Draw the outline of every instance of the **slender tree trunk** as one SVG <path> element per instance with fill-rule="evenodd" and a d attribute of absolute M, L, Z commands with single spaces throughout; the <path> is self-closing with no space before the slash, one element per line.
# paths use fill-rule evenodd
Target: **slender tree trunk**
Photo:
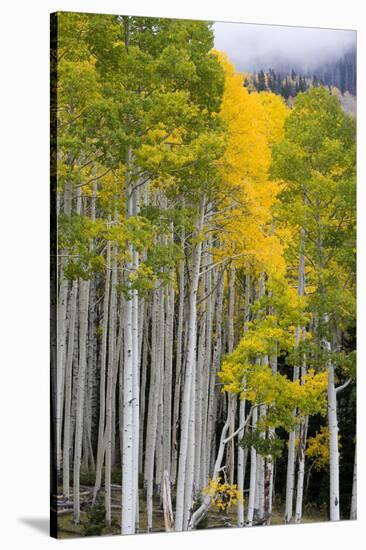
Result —
<path fill-rule="evenodd" d="M 212 370 L 212 356 L 213 324 L 213 313 L 214 309 L 213 305 L 212 284 L 212 270 L 207 272 L 205 277 L 206 283 L 206 331 L 205 354 L 203 366 L 202 381 L 202 432 L 200 444 L 201 448 L 201 458 L 200 479 L 199 488 L 205 487 L 208 482 L 209 463 L 210 459 L 209 451 L 207 443 L 207 438 L 209 418 L 208 417 L 210 380 L 213 375 Z M 212 246 L 212 238 L 208 237 L 208 264 L 212 264 L 213 260 L 212 254 L 209 251 Z"/>
<path fill-rule="evenodd" d="M 197 490 L 199 489 L 201 474 L 201 446 L 202 434 L 203 412 L 204 407 L 203 402 L 204 397 L 203 393 L 204 377 L 204 370 L 206 342 L 206 313 L 205 310 L 202 314 L 200 323 L 198 347 L 198 354 L 195 377 L 195 386 L 196 396 L 193 402 L 195 409 L 195 456 L 194 481 L 194 485 Z"/>
<path fill-rule="evenodd" d="M 174 314 L 174 271 L 170 270 L 170 280 L 165 290 L 166 295 L 165 300 L 166 315 L 165 320 L 165 350 L 164 373 L 163 402 L 163 470 L 167 472 L 170 477 L 171 463 L 172 421 L 172 387 L 173 365 L 173 340 L 174 336 L 173 332 Z M 173 228 L 171 228 L 171 244 L 174 239 L 173 232 Z"/>
<path fill-rule="evenodd" d="M 257 481 L 255 505 L 255 508 L 258 512 L 258 520 L 263 523 L 264 514 L 265 480 L 265 461 L 264 457 L 257 452 L 257 473 L 256 475 Z M 266 406 L 262 404 L 259 408 L 259 420 L 262 421 L 266 415 Z M 263 439 L 267 438 L 265 431 L 261 431 L 259 436 Z"/>
<path fill-rule="evenodd" d="M 84 407 L 87 372 L 87 362 L 88 348 L 87 344 L 89 312 L 90 280 L 79 279 L 79 360 L 77 376 L 76 405 L 75 434 L 73 472 L 73 520 L 76 525 L 80 522 L 80 470 L 82 455 L 82 444 L 84 429 Z M 93 187 L 93 193 L 91 205 L 91 220 L 94 221 L 95 217 L 95 208 L 97 189 L 97 182 L 95 181 Z M 93 242 L 91 239 L 89 245 L 89 251 L 93 250 Z"/>
<path fill-rule="evenodd" d="M 234 322 L 235 300 L 235 264 L 231 263 L 228 279 L 228 289 L 229 293 L 228 306 L 228 353 L 232 353 L 234 346 Z M 228 465 L 228 475 L 230 484 L 234 484 L 235 456 L 235 440 L 232 439 L 229 446 L 227 459 Z M 236 405 L 236 398 L 234 398 L 235 402 L 233 402 L 229 434 L 233 433 L 235 427 Z"/>
<path fill-rule="evenodd" d="M 163 478 L 163 504 L 164 520 L 165 528 L 166 532 L 174 531 L 174 519 L 172 506 L 171 495 L 170 476 L 168 471 L 164 471 Z"/>
<path fill-rule="evenodd" d="M 77 525 L 80 521 L 80 471 L 82 452 L 83 424 L 84 416 L 84 405 L 85 387 L 87 348 L 88 317 L 89 291 L 90 281 L 79 279 L 80 296 L 79 300 L 80 316 L 80 335 L 79 364 L 77 386 L 77 394 L 76 401 L 77 405 L 76 412 L 75 438 L 74 453 L 73 478 L 73 520 Z"/>
<path fill-rule="evenodd" d="M 339 449 L 338 434 L 337 403 L 335 387 L 335 368 L 331 361 L 329 361 L 328 366 L 328 415 L 329 437 L 329 458 L 330 480 L 330 521 L 340 521 L 339 489 Z"/>
<path fill-rule="evenodd" d="M 63 457 L 63 494 L 66 499 L 69 500 L 70 480 L 70 460 L 71 438 L 71 409 L 72 387 L 72 367 L 74 356 L 75 328 L 76 322 L 77 297 L 78 289 L 78 281 L 74 279 L 70 297 L 70 311 L 69 330 L 67 356 L 65 374 L 65 401 L 64 424 Z"/>
<path fill-rule="evenodd" d="M 156 389 L 157 393 L 157 430 L 154 436 L 156 438 L 155 451 L 155 484 L 161 499 L 161 490 L 163 478 L 163 419 L 164 415 L 163 404 L 164 374 L 164 366 L 165 340 L 166 336 L 165 331 L 165 293 L 162 286 L 159 290 L 160 295 L 159 306 L 159 312 L 157 330 L 157 338 L 158 338 L 156 347 L 157 353 L 157 367 L 160 371 L 160 383 Z"/>
<path fill-rule="evenodd" d="M 296 430 L 291 430 L 289 435 L 288 450 L 287 475 L 286 480 L 286 492 L 285 515 L 285 523 L 291 523 L 293 512 L 293 506 L 295 486 L 295 482 L 296 438 L 297 433 Z M 304 230 L 301 228 L 300 241 L 299 266 L 298 269 L 298 296 L 304 296 L 305 286 L 305 267 L 304 244 Z M 296 333 L 296 345 L 299 345 L 301 337 L 301 329 L 298 325 Z M 293 380 L 296 381 L 299 377 L 299 367 L 297 364 L 294 368 Z M 293 413 L 294 420 L 296 415 L 296 409 Z"/>
<path fill-rule="evenodd" d="M 252 526 L 254 517 L 255 497 L 257 482 L 256 478 L 257 472 L 257 455 L 255 447 L 251 447 L 251 455 L 250 476 L 250 480 L 249 495 L 247 517 L 247 526 Z M 255 408 L 253 413 L 252 420 L 252 429 L 254 432 L 256 428 L 258 415 L 257 408 Z"/>
<path fill-rule="evenodd" d="M 124 365 L 123 388 L 123 440 L 122 463 L 122 497 L 121 520 L 122 534 L 131 534 L 135 533 L 136 513 L 138 502 L 138 447 L 139 425 L 139 383 L 138 360 L 138 297 L 137 290 L 131 288 L 131 281 L 127 281 L 128 296 L 125 303 L 124 312 Z M 126 216 L 127 220 L 138 213 L 138 200 L 132 179 L 132 150 L 128 149 L 126 164 L 126 174 L 125 183 L 127 210 Z M 138 266 L 138 254 L 133 245 L 128 242 L 128 258 L 126 262 L 126 273 L 131 274 L 136 273 Z"/>
<path fill-rule="evenodd" d="M 354 467 L 353 472 L 353 476 L 352 493 L 351 502 L 350 519 L 352 520 L 356 520 L 357 518 L 357 443 L 355 446 Z"/>
<path fill-rule="evenodd" d="M 132 405 L 133 395 L 133 345 L 132 326 L 133 322 L 132 317 L 132 298 L 126 300 L 124 311 L 124 365 L 123 388 L 123 443 L 122 466 L 122 534 L 133 534 L 135 529 L 134 520 L 135 513 L 134 506 L 135 502 L 133 493 L 134 489 L 134 482 L 133 475 L 134 469 L 133 436 L 133 409 Z"/>
<path fill-rule="evenodd" d="M 270 525 L 271 521 L 273 504 L 274 480 L 274 461 L 273 457 L 269 457 L 266 462 L 266 483 L 268 486 L 268 497 L 267 502 L 265 506 L 265 513 L 264 515 L 267 525 Z M 277 341 L 275 347 L 275 353 L 271 356 L 270 361 L 271 369 L 274 376 L 277 372 Z M 275 428 L 271 427 L 268 430 L 268 437 L 271 439 L 276 436 Z"/>
<path fill-rule="evenodd" d="M 226 420 L 221 432 L 219 445 L 216 459 L 213 471 L 212 479 L 217 479 L 222 468 L 222 462 L 223 462 L 226 445 L 242 430 L 243 430 L 254 415 L 256 410 L 256 406 L 252 407 L 244 424 L 239 426 L 237 430 L 227 437 L 227 435 L 230 423 L 230 418 L 232 403 L 231 401 L 228 408 Z M 205 494 L 203 498 L 200 507 L 192 514 L 188 528 L 190 531 L 196 527 L 206 514 L 210 506 L 213 497 L 209 494 Z"/>
<path fill-rule="evenodd" d="M 102 337 L 101 354 L 100 371 L 99 394 L 99 417 L 98 432 L 97 451 L 96 474 L 95 483 L 93 493 L 93 506 L 95 505 L 96 499 L 101 486 L 102 476 L 102 471 L 104 462 L 105 450 L 105 420 L 106 398 L 105 390 L 106 388 L 106 375 L 107 353 L 108 332 L 109 312 L 110 286 L 111 264 L 110 255 L 111 246 L 108 240 L 106 250 L 106 268 L 103 310 Z"/>
<path fill-rule="evenodd" d="M 56 467 L 58 474 L 61 470 L 62 448 L 62 428 L 64 401 L 65 367 L 66 345 L 67 321 L 67 302 L 69 283 L 64 274 L 64 271 L 67 261 L 68 250 L 62 250 L 58 274 L 59 282 L 59 287 L 57 309 L 57 363 L 56 374 L 57 378 L 56 389 L 56 412 L 55 423 L 56 445 Z M 65 182 L 64 197 L 64 215 L 70 218 L 72 210 L 72 189 L 71 184 Z"/>
<path fill-rule="evenodd" d="M 161 335 L 157 333 L 161 311 L 160 303 L 161 301 L 161 289 L 158 288 L 159 283 L 156 284 L 153 296 L 152 313 L 151 357 L 150 380 L 149 397 L 146 436 L 145 459 L 146 506 L 147 506 L 147 531 L 152 532 L 153 499 L 154 465 L 158 417 L 159 393 L 161 382 L 161 364 L 160 366 L 158 343 L 161 339 Z"/>
<path fill-rule="evenodd" d="M 230 267 L 230 271 L 228 277 L 228 289 L 229 293 L 228 306 L 228 353 L 232 353 L 234 346 L 234 317 L 235 295 L 235 265 L 233 262 Z"/>
<path fill-rule="evenodd" d="M 306 453 L 307 435 L 309 418 L 307 416 L 300 419 L 298 439 L 298 464 L 297 485 L 296 500 L 295 523 L 300 523 L 302 518 L 303 499 Z M 305 379 L 307 371 L 305 357 L 303 357 L 303 363 L 301 367 L 301 383 L 305 384 Z M 302 338 L 305 339 L 305 330 L 304 328 Z"/>
<path fill-rule="evenodd" d="M 302 516 L 303 500 L 304 485 L 305 467 L 305 455 L 307 438 L 308 422 L 308 417 L 306 417 L 300 422 L 298 441 L 299 439 L 298 448 L 298 466 L 297 483 L 296 502 L 295 519 L 295 523 L 301 523 Z"/>
<path fill-rule="evenodd" d="M 208 471 L 209 477 L 212 477 L 211 468 L 211 456 L 215 460 L 216 453 L 215 436 L 215 431 L 217 412 L 217 405 L 219 392 L 216 386 L 217 375 L 220 365 L 222 349 L 222 318 L 224 287 L 224 277 L 222 276 L 217 282 L 217 291 L 215 307 L 215 312 L 216 316 L 215 323 L 215 338 L 213 348 L 213 352 L 212 365 L 210 375 L 208 413 L 207 442 L 207 459 L 210 465 Z M 214 463 L 212 466 L 212 473 L 213 471 Z"/>
<path fill-rule="evenodd" d="M 240 442 L 244 435 L 244 430 L 241 430 L 238 435 L 237 481 L 238 489 L 241 494 L 243 500 L 244 498 L 244 489 L 245 473 L 247 460 L 248 450 L 241 447 Z M 248 332 L 248 325 L 250 314 L 250 274 L 245 274 L 245 291 L 244 314 L 244 331 Z M 244 503 L 239 500 L 237 510 L 237 521 L 239 527 L 244 527 L 245 523 L 244 510 Z M 239 407 L 239 425 L 244 424 L 245 420 L 245 409 L 246 403 L 245 399 L 241 399 Z M 244 388 L 246 383 L 246 382 L 245 377 L 242 382 Z"/>
<path fill-rule="evenodd" d="M 138 319 L 139 306 L 138 291 L 134 289 L 132 303 L 132 336 L 133 344 L 132 399 L 133 452 L 133 496 L 134 500 L 133 505 L 133 533 L 138 528 L 139 506 L 138 468 L 139 442 L 140 408 L 139 395 L 140 397 L 139 382 L 140 377 L 139 368 L 140 361 L 139 354 L 139 340 L 138 336 L 139 318 Z M 136 273 L 139 263 L 138 252 L 134 250 L 133 259 L 133 269 Z"/>
<path fill-rule="evenodd" d="M 174 486 L 176 482 L 178 459 L 178 451 L 179 447 L 178 438 L 179 408 L 181 397 L 182 364 L 183 354 L 183 334 L 184 312 L 185 274 L 185 263 L 183 258 L 179 262 L 179 294 L 178 317 L 177 334 L 176 355 L 175 378 L 173 413 L 172 440 L 173 450 L 171 475 L 172 483 Z M 185 241 L 184 232 L 181 240 L 182 254 L 184 251 Z"/>
<path fill-rule="evenodd" d="M 189 414 L 189 425 L 188 446 L 186 468 L 185 482 L 184 493 L 185 491 L 184 499 L 183 522 L 183 530 L 187 530 L 193 501 L 193 489 L 195 468 L 198 466 L 195 462 L 195 450 L 198 443 L 196 440 L 196 409 L 195 405 L 196 401 L 196 382 L 195 369 L 197 369 L 197 364 L 194 364 L 193 367 L 191 391 Z"/>
<path fill-rule="evenodd" d="M 71 439 L 71 411 L 72 391 L 73 369 L 74 351 L 77 305 L 78 281 L 76 278 L 72 284 L 72 288 L 69 301 L 69 327 L 67 353 L 65 371 L 65 399 L 64 422 L 63 457 L 63 493 L 65 498 L 69 501 L 70 481 L 70 461 Z M 76 209 L 76 213 L 79 215 L 81 211 L 81 194 L 79 189 Z"/>
<path fill-rule="evenodd" d="M 116 332 L 115 328 L 116 324 L 117 276 L 117 248 L 115 244 L 113 250 L 112 273 L 111 281 L 110 304 L 109 310 L 108 353 L 107 385 L 106 404 L 106 409 L 105 444 L 105 502 L 106 522 L 107 526 L 111 524 L 111 479 L 112 457 L 112 433 L 114 384 L 115 378 L 115 356 Z"/>
<path fill-rule="evenodd" d="M 291 430 L 289 434 L 288 449 L 287 471 L 286 478 L 286 490 L 285 513 L 285 523 L 290 523 L 292 519 L 293 508 L 293 504 L 295 485 L 295 470 L 296 448 L 296 440 L 297 430 Z M 293 379 L 294 381 L 298 380 L 299 372 L 298 366 L 294 366 L 294 372 Z M 293 412 L 293 418 L 296 414 L 296 411 Z"/>
<path fill-rule="evenodd" d="M 238 447 L 237 470 L 237 486 L 241 496 L 242 500 L 239 500 L 237 507 L 237 519 L 239 527 L 244 527 L 245 523 L 244 510 L 244 491 L 245 469 L 246 464 L 245 455 L 245 450 L 240 446 L 240 442 L 244 435 L 244 428 L 238 434 Z M 245 421 L 245 407 L 246 403 L 245 399 L 241 399 L 239 407 L 239 425 L 243 425 Z M 245 379 L 243 383 L 245 386 Z"/>
<path fill-rule="evenodd" d="M 139 439 L 140 443 L 139 456 L 139 473 L 142 474 L 143 472 L 144 442 L 144 438 L 145 414 L 147 398 L 146 394 L 147 372 L 148 350 L 148 338 L 147 331 L 145 325 L 145 333 L 143 341 L 142 352 L 142 361 L 141 378 L 140 401 L 141 405 L 140 416 L 140 432 Z M 149 314 L 145 314 L 145 322 L 147 326 L 148 324 Z"/>
<path fill-rule="evenodd" d="M 192 422 L 190 414 L 190 410 L 192 406 L 192 393 L 193 379 L 195 375 L 196 353 L 197 325 L 197 296 L 201 261 L 202 242 L 201 240 L 193 245 L 192 256 L 192 273 L 189 300 L 188 338 L 187 347 L 187 356 L 183 399 L 181 415 L 181 432 L 179 458 L 178 477 L 176 501 L 176 511 L 175 528 L 177 532 L 183 530 L 184 512 L 192 503 L 186 500 L 191 496 L 185 494 L 185 480 L 187 473 L 187 461 L 190 450 L 194 442 L 194 432 L 190 431 L 189 427 Z M 200 207 L 200 218 L 197 227 L 196 235 L 200 236 L 203 228 L 203 224 L 205 207 L 205 201 L 203 200 Z"/>

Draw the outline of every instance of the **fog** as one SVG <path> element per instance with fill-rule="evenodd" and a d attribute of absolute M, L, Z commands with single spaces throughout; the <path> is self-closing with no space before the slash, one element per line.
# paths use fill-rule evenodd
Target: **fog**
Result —
<path fill-rule="evenodd" d="M 310 71 L 327 62 L 333 61 L 340 57 L 346 52 L 356 47 L 356 31 L 349 30 L 261 25 L 238 23 L 224 23 L 220 22 L 214 24 L 215 40 L 215 48 L 226 53 L 239 71 L 249 71 L 272 68 L 277 71 L 290 68 L 297 70 Z"/>

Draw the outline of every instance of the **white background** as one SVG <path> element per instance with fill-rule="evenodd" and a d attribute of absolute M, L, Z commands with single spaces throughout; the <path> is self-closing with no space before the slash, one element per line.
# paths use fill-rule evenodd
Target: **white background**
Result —
<path fill-rule="evenodd" d="M 362 290 L 365 280 L 365 97 L 366 45 L 365 22 L 361 0 L 274 0 L 251 2 L 228 0 L 185 0 L 181 2 L 158 0 L 111 1 L 105 0 L 42 0 L 32 1 L 8 0 L 0 10 L 0 110 L 1 147 L 0 182 L 0 309 L 0 409 L 0 545 L 5 549 L 45 549 L 60 544 L 68 548 L 122 548 L 138 550 L 146 546 L 164 549 L 196 548 L 244 547 L 318 550 L 323 546 L 334 549 L 363 548 L 366 537 L 365 520 L 365 477 L 362 466 L 365 459 L 365 342 L 365 296 Z M 49 120 L 49 12 L 65 10 L 179 17 L 202 19 L 358 29 L 358 96 L 359 164 L 358 181 L 359 203 L 359 349 L 358 372 L 359 520 L 355 522 L 263 528 L 204 531 L 187 534 L 165 534 L 86 539 L 60 542 L 48 538 L 49 444 L 48 302 L 49 206 L 48 136 Z"/>

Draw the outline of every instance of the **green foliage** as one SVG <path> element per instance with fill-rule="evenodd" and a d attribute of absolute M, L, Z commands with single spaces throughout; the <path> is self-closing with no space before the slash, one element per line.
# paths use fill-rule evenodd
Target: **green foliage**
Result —
<path fill-rule="evenodd" d="M 75 214 L 70 217 L 60 214 L 58 221 L 58 249 L 62 255 L 64 250 L 68 251 L 67 263 L 64 269 L 65 277 L 69 279 L 75 279 L 79 277 L 83 279 L 88 279 L 95 272 L 102 271 L 105 266 L 105 260 L 103 255 L 99 254 L 96 249 L 91 250 L 90 245 L 91 239 L 99 238 L 105 239 L 107 235 L 107 228 L 105 223 L 101 220 L 92 221 L 90 218 Z"/>
<path fill-rule="evenodd" d="M 239 444 L 243 449 L 252 447 L 256 449 L 257 453 L 264 457 L 274 460 L 281 457 L 283 450 L 284 445 L 284 441 L 279 437 L 275 434 L 264 438 L 260 431 L 257 430 L 253 431 L 253 430 L 245 433 L 243 437 L 239 442 Z"/>
<path fill-rule="evenodd" d="M 355 316 L 355 245 L 355 172 L 356 168 L 355 145 L 355 121 L 343 112 L 338 99 L 330 94 L 325 88 L 319 87 L 297 95 L 294 107 L 286 121 L 284 139 L 273 148 L 272 176 L 285 182 L 280 196 L 281 200 L 277 206 L 277 214 L 285 224 L 297 229 L 302 229 L 306 252 L 308 300 L 309 312 L 319 318 L 319 329 L 325 314 L 337 320 L 337 325 L 344 330 Z M 298 240 L 294 239 L 287 251 L 290 262 L 299 249 Z"/>
<path fill-rule="evenodd" d="M 170 277 L 169 272 L 182 255 L 177 245 L 163 239 L 156 243 L 153 235 L 170 235 L 170 223 L 176 224 L 176 231 L 192 231 L 199 195 L 219 189 L 219 180 L 215 163 L 224 150 L 223 127 L 217 116 L 223 92 L 224 73 L 215 55 L 210 52 L 213 44 L 213 34 L 210 23 L 201 22 L 85 14 L 69 14 L 59 13 L 60 51 L 58 103 L 59 128 L 58 143 L 58 187 L 61 192 L 67 182 L 74 188 L 80 185 L 90 197 L 90 188 L 84 185 L 95 178 L 89 159 L 98 158 L 97 173 L 99 178 L 107 167 L 112 174 L 98 181 L 97 205 L 103 210 L 93 223 L 86 215 L 59 216 L 59 250 L 66 250 L 68 258 L 64 271 L 66 278 L 89 278 L 93 273 L 105 270 L 104 250 L 107 241 L 118 247 L 118 259 L 131 262 L 131 247 L 146 258 L 135 271 L 128 273 L 125 283 L 117 287 L 129 297 L 131 290 L 138 290 L 142 296 L 152 289 L 157 279 L 166 282 Z M 187 207 L 168 210 L 160 205 L 142 205 L 141 213 L 125 218 L 125 203 L 120 197 L 130 185 L 141 185 L 141 180 L 150 180 L 151 193 L 163 188 L 172 202 L 187 196 Z M 115 216 L 115 210 L 118 214 L 118 223 L 106 223 L 103 218 Z M 131 153 L 128 167 L 126 163 L 127 150 Z"/>

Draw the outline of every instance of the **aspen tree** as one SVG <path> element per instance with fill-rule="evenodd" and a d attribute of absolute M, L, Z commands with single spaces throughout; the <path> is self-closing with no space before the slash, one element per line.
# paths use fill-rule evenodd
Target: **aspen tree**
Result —
<path fill-rule="evenodd" d="M 171 473 L 172 483 L 174 486 L 176 482 L 178 459 L 178 450 L 179 446 L 177 434 L 178 430 L 179 414 L 179 408 L 181 400 L 181 388 L 183 361 L 183 334 L 184 312 L 185 290 L 185 262 L 183 258 L 179 260 L 179 271 L 178 275 L 179 279 L 179 293 L 178 316 L 176 352 L 175 375 L 173 413 L 172 436 L 173 453 L 172 456 L 172 464 Z M 184 230 L 181 237 L 181 245 L 182 251 L 184 251 L 185 243 Z"/>
<path fill-rule="evenodd" d="M 69 324 L 68 341 L 66 362 L 65 371 L 65 401 L 64 424 L 63 453 L 63 462 L 62 466 L 63 476 L 63 493 L 66 499 L 69 500 L 70 478 L 69 466 L 70 458 L 71 436 L 71 409 L 72 387 L 72 372 L 74 356 L 75 331 L 77 306 L 78 280 L 74 279 L 70 295 L 70 313 Z M 76 213 L 80 216 L 81 208 L 81 196 L 79 190 L 77 200 Z"/>
<path fill-rule="evenodd" d="M 90 279 L 79 279 L 79 316 L 80 322 L 79 345 L 79 361 L 77 382 L 76 405 L 75 434 L 74 456 L 73 469 L 73 520 L 77 525 L 80 521 L 80 470 L 82 454 L 82 446 L 84 415 L 84 409 L 85 389 L 87 362 L 87 345 L 88 323 L 89 295 L 90 283 Z M 95 201 L 96 193 L 96 183 L 95 181 L 93 192 L 93 201 Z M 92 208 L 92 215 L 96 209 Z M 92 247 L 92 241 L 89 246 Z"/>
<path fill-rule="evenodd" d="M 203 229 L 204 215 L 206 202 L 205 197 L 203 197 L 199 208 L 196 232 L 196 239 L 198 236 L 198 242 L 193 245 L 192 256 L 192 269 L 191 284 L 189 292 L 189 310 L 188 331 L 187 354 L 181 417 L 181 432 L 178 471 L 175 524 L 176 531 L 183 531 L 184 521 L 184 517 L 191 506 L 191 487 L 185 483 L 185 479 L 188 473 L 187 468 L 188 456 L 192 455 L 192 451 L 194 443 L 194 433 L 193 429 L 189 430 L 191 425 L 194 429 L 194 419 L 190 415 L 190 410 L 194 409 L 193 400 L 194 394 L 192 390 L 195 373 L 196 359 L 197 315 L 197 295 L 200 269 L 201 263 L 202 241 L 200 235 Z M 194 481 L 189 479 L 189 484 Z"/>

